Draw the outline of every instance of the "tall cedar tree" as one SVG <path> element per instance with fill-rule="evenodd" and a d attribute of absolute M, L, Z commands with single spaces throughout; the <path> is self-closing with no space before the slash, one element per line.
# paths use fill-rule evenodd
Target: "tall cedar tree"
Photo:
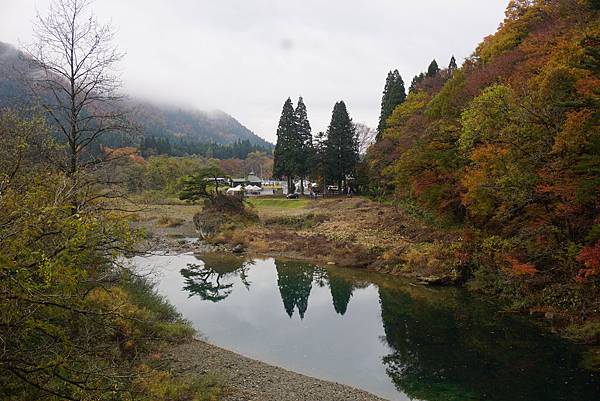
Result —
<path fill-rule="evenodd" d="M 321 131 L 314 136 L 313 147 L 314 162 L 311 169 L 311 176 L 318 182 L 320 187 L 324 187 L 325 183 L 327 180 L 326 148 L 327 141 L 326 134 Z"/>
<path fill-rule="evenodd" d="M 346 176 L 352 173 L 356 164 L 359 160 L 358 143 L 355 132 L 354 124 L 348 114 L 345 102 L 341 101 L 335 104 L 332 115 L 332 119 L 327 131 L 326 151 L 325 152 L 328 178 L 337 183 L 339 188 L 343 188 L 343 186 L 346 182 Z"/>
<path fill-rule="evenodd" d="M 295 136 L 295 140 L 300 143 L 300 153 L 298 161 L 296 174 L 301 178 L 301 193 L 304 194 L 304 180 L 309 174 L 314 157 L 313 157 L 312 134 L 310 125 L 307 114 L 307 110 L 302 97 L 300 97 L 295 111 L 296 129 Z"/>
<path fill-rule="evenodd" d="M 434 59 L 430 64 L 427 71 L 427 77 L 434 77 L 440 70 L 437 61 Z"/>
<path fill-rule="evenodd" d="M 381 138 L 386 127 L 386 122 L 389 117 L 397 106 L 404 102 L 406 98 L 405 84 L 398 70 L 389 71 L 386 81 L 381 104 L 381 110 L 377 132 L 377 139 Z"/>
<path fill-rule="evenodd" d="M 284 104 L 277 131 L 277 141 L 274 153 L 274 162 L 273 173 L 274 177 L 282 178 L 286 176 L 288 183 L 288 190 L 293 192 L 292 182 L 294 175 L 299 169 L 299 163 L 301 146 L 298 140 L 296 117 L 292 101 L 289 97 Z"/>

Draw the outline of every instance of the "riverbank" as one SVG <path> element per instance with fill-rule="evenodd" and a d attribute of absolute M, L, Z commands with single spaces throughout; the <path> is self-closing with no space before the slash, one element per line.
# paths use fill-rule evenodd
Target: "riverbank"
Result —
<path fill-rule="evenodd" d="M 464 229 L 446 226 L 405 206 L 383 204 L 359 197 L 351 198 L 342 197 L 314 200 L 291 200 L 272 198 L 253 198 L 249 203 L 259 217 L 260 223 L 226 230 L 208 241 L 199 241 L 191 218 L 201 207 L 182 204 L 168 205 L 153 205 L 137 217 L 138 225 L 145 228 L 150 235 L 149 247 L 170 252 L 212 252 L 225 253 L 234 251 L 257 257 L 268 256 L 311 261 L 318 264 L 366 269 L 406 277 L 426 285 L 463 285 L 496 303 L 503 303 L 506 310 L 530 315 L 549 330 L 574 341 L 594 345 L 600 341 L 600 327 L 598 311 L 588 310 L 585 314 L 564 308 L 560 303 L 537 298 L 540 293 L 531 293 L 529 300 L 519 296 L 509 300 L 491 288 L 482 288 L 495 277 L 471 277 L 469 251 L 464 236 L 468 234 Z M 592 348 L 587 365 L 597 369 L 600 365 L 600 352 Z"/>
<path fill-rule="evenodd" d="M 260 362 L 243 356 L 199 340 L 193 340 L 171 349 L 163 356 L 172 361 L 172 368 L 177 374 L 186 375 L 203 375 L 210 372 L 220 378 L 223 384 L 223 393 L 220 401 L 350 401 L 385 401 L 383 399 L 363 391 L 340 384 L 317 379 Z"/>

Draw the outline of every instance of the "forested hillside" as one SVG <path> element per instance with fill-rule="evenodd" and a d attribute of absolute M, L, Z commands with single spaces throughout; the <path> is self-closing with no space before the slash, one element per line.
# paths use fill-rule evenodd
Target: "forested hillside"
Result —
<path fill-rule="evenodd" d="M 487 37 L 461 67 L 430 71 L 415 78 L 407 99 L 398 106 L 387 120 L 383 134 L 368 153 L 369 188 L 377 195 L 410 204 L 433 216 L 442 226 L 462 232 L 450 248 L 455 258 L 446 264 L 475 289 L 504 296 L 518 308 L 540 309 L 546 313 L 566 312 L 574 319 L 598 312 L 600 268 L 600 113 L 600 2 L 593 0 L 513 0 L 509 4 L 504 21 L 494 35 Z M 441 252 L 441 246 L 430 251 Z"/>
<path fill-rule="evenodd" d="M 112 147 L 139 146 L 142 137 L 154 137 L 168 139 L 173 148 L 174 154 L 178 150 L 189 149 L 195 145 L 213 143 L 220 145 L 231 144 L 240 141 L 249 141 L 251 145 L 259 146 L 267 150 L 271 149 L 272 145 L 251 131 L 227 113 L 220 111 L 204 111 L 182 108 L 173 106 L 161 105 L 159 98 L 153 102 L 132 98 L 126 101 L 124 107 L 132 111 L 129 115 L 131 122 L 139 127 L 139 135 L 112 133 L 102 138 L 104 145 Z M 22 106 L 29 103 L 27 82 L 24 78 L 28 67 L 26 61 L 17 49 L 10 45 L 0 42 L 0 107 Z"/>
<path fill-rule="evenodd" d="M 254 145 L 259 145 L 266 148 L 272 148 L 271 144 L 255 134 L 230 115 L 222 111 L 203 111 L 166 106 L 139 100 L 132 100 L 133 113 L 132 118 L 134 122 L 142 125 L 145 137 L 154 136 L 168 138 L 173 142 L 180 140 L 190 142 L 213 142 L 219 144 L 232 144 L 237 141 L 247 140 Z"/>

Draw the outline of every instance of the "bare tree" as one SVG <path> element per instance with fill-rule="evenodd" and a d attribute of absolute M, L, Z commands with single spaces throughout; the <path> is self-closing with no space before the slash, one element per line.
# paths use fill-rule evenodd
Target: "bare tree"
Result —
<path fill-rule="evenodd" d="M 357 137 L 359 148 L 359 153 L 361 156 L 365 155 L 370 145 L 374 143 L 377 135 L 377 131 L 373 129 L 362 123 L 356 123 L 354 124 Z"/>
<path fill-rule="evenodd" d="M 74 186 L 82 186 L 81 173 L 106 161 L 106 157 L 91 153 L 91 146 L 102 136 L 112 132 L 127 130 L 126 114 L 120 106 L 122 97 L 118 92 L 122 84 L 115 68 L 124 55 L 113 44 L 114 33 L 109 25 L 100 24 L 89 9 L 91 0 L 52 0 L 48 16 L 37 15 L 34 25 L 34 43 L 25 48 L 26 55 L 33 63 L 34 72 L 31 86 L 44 111 L 48 114 L 51 125 L 58 135 L 64 138 L 66 145 L 66 157 L 59 161 L 59 166 L 72 180 Z"/>

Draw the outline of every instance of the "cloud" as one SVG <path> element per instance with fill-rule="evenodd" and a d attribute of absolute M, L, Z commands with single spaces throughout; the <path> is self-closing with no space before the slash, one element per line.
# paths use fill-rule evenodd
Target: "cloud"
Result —
<path fill-rule="evenodd" d="M 301 2 L 287 2 L 271 0 L 170 0 L 97 0 L 94 4 L 95 11 L 101 21 L 110 21 L 117 30 L 118 46 L 127 53 L 121 67 L 125 89 L 133 95 L 206 109 L 221 109 L 231 114 L 258 134 L 273 141 L 282 105 L 287 97 L 304 96 L 313 128 L 324 131 L 329 121 L 333 104 L 340 99 L 345 100 L 353 119 L 375 127 L 378 118 L 381 93 L 388 69 L 398 68 L 407 83 L 435 57 L 444 66 L 453 54 L 459 59 L 467 57 L 484 36 L 494 32 L 501 20 L 507 0 L 431 0 L 409 1 L 387 0 L 305 0 Z M 10 42 L 29 41 L 36 6 L 43 12 L 47 7 L 46 0 L 0 0 L 0 40 Z"/>

